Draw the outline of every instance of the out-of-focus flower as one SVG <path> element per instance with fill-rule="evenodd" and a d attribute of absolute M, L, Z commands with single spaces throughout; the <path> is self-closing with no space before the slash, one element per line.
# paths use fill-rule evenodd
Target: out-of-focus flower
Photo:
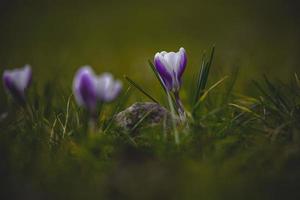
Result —
<path fill-rule="evenodd" d="M 175 92 L 178 92 L 180 88 L 181 84 L 181 78 L 185 69 L 187 62 L 187 58 L 186 53 L 184 48 L 180 48 L 178 52 L 169 52 L 163 51 L 159 53 L 156 53 L 154 57 L 154 63 L 157 71 L 162 79 L 167 90 Z"/>
<path fill-rule="evenodd" d="M 73 83 L 73 91 L 77 104 L 86 108 L 93 113 L 96 109 L 98 102 L 109 102 L 114 100 L 119 94 L 122 88 L 122 83 L 118 80 L 114 80 L 112 75 L 109 73 L 104 73 L 99 76 L 96 75 L 90 66 L 82 66 L 77 72 L 74 78 Z"/>
<path fill-rule="evenodd" d="M 22 68 L 21 68 L 10 70 L 5 70 L 2 77 L 4 86 L 7 91 L 13 98 L 19 102 L 24 103 L 26 99 L 26 90 L 29 86 L 31 82 L 32 78 L 32 71 L 30 65 L 26 65 Z"/>
<path fill-rule="evenodd" d="M 84 66 L 79 69 L 75 75 L 73 82 L 73 91 L 75 98 L 76 101 L 79 106 L 82 106 L 92 112 L 96 109 L 97 103 L 97 84 L 96 77 L 91 67 L 89 66 Z"/>
<path fill-rule="evenodd" d="M 109 102 L 114 100 L 119 94 L 122 88 L 122 84 L 121 81 L 117 80 L 114 80 L 112 74 L 106 72 L 97 77 L 97 95 L 99 100 L 105 102 Z"/>

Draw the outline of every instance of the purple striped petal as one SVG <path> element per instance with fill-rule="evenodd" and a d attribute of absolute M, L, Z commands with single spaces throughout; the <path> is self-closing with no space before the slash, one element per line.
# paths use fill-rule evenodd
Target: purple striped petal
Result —
<path fill-rule="evenodd" d="M 161 60 L 159 53 L 157 53 L 154 58 L 154 62 L 156 69 L 163 81 L 167 90 L 171 90 L 172 88 L 172 82 L 173 84 L 172 76 L 167 69 L 167 65 L 166 67 Z"/>
<path fill-rule="evenodd" d="M 96 108 L 97 102 L 96 85 L 94 72 L 92 70 L 89 66 L 86 66 L 79 69 L 74 78 L 73 85 L 73 91 L 77 104 L 86 108 L 90 111 L 94 111 Z"/>

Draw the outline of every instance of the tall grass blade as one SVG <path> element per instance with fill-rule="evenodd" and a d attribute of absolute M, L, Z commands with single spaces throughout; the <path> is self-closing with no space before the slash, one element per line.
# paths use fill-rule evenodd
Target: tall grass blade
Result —
<path fill-rule="evenodd" d="M 64 138 L 66 133 L 68 121 L 69 119 L 69 115 L 70 105 L 71 97 L 74 95 L 72 94 L 71 94 L 68 99 L 67 103 L 66 112 L 65 122 L 63 126 L 63 129 L 62 138 Z"/>
<path fill-rule="evenodd" d="M 193 110 L 197 109 L 198 107 L 201 103 L 202 102 L 204 101 L 210 91 L 211 91 L 218 86 L 229 77 L 227 76 L 224 77 L 211 86 L 210 88 L 205 91 L 204 91 L 203 95 L 199 98 L 197 102 L 193 108 Z"/>
<path fill-rule="evenodd" d="M 229 105 L 239 109 L 243 111 L 243 112 L 250 113 L 256 117 L 260 119 L 262 119 L 262 117 L 261 116 L 250 109 L 244 106 L 232 103 L 227 104 Z"/>
<path fill-rule="evenodd" d="M 272 97 L 273 95 L 274 101 L 275 101 L 279 104 L 278 105 L 288 113 L 289 113 L 289 109 L 290 110 L 289 106 L 280 92 L 279 89 L 274 86 L 269 80 L 266 76 L 267 75 L 262 76 L 264 77 L 267 87 L 268 87 L 271 94 Z"/>
<path fill-rule="evenodd" d="M 204 76 L 205 66 L 205 55 L 203 55 L 202 62 L 201 66 L 199 70 L 198 75 L 196 82 L 197 82 L 195 95 L 194 100 L 194 104 L 196 103 L 199 98 L 201 90 L 202 84 L 200 83 L 204 80 L 203 79 L 202 77 Z"/>
<path fill-rule="evenodd" d="M 204 54 L 203 59 L 201 66 L 197 80 L 196 92 L 194 102 L 195 105 L 197 103 L 199 98 L 204 94 L 204 90 L 207 84 L 209 74 L 212 63 L 212 62 L 214 55 L 215 48 L 213 45 L 209 59 L 210 60 L 206 60 Z"/>
<path fill-rule="evenodd" d="M 55 131 L 54 130 L 57 122 L 57 118 L 56 117 L 52 125 L 50 133 L 49 144 L 50 146 L 54 144 L 55 144 L 56 140 L 55 135 Z"/>
<path fill-rule="evenodd" d="M 154 98 L 148 93 L 137 84 L 131 79 L 125 75 L 124 74 L 124 78 L 133 86 L 146 96 L 151 100 L 156 103 L 159 104 L 157 100 L 154 99 L 156 98 Z"/>
<path fill-rule="evenodd" d="M 295 79 L 298 87 L 300 88 L 300 80 L 296 72 L 295 75 Z"/>

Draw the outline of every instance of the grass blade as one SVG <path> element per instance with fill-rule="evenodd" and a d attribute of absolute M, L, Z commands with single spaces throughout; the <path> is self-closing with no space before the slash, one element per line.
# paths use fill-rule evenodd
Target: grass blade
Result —
<path fill-rule="evenodd" d="M 201 83 L 203 79 L 202 77 L 204 76 L 205 66 L 205 55 L 203 55 L 201 67 L 198 74 L 197 80 L 196 91 L 194 99 L 194 104 L 196 103 L 199 98 L 201 90 L 201 85 L 202 85 Z"/>
<path fill-rule="evenodd" d="M 281 94 L 278 88 L 275 87 L 269 80 L 266 76 L 265 74 L 264 76 L 263 76 L 271 94 L 270 96 L 273 96 L 274 100 L 275 101 L 279 104 L 282 109 L 286 110 L 286 111 L 288 114 L 290 109 L 289 106 L 284 99 L 284 98 Z"/>
<path fill-rule="evenodd" d="M 295 79 L 298 87 L 300 88 L 300 80 L 296 72 L 295 75 Z"/>
<path fill-rule="evenodd" d="M 262 117 L 253 111 L 248 108 L 244 106 L 232 103 L 227 104 L 231 106 L 232 106 L 241 110 L 244 112 L 249 113 L 260 119 L 262 119 Z"/>
<path fill-rule="evenodd" d="M 207 84 L 209 74 L 212 63 L 212 62 L 214 55 L 215 47 L 213 46 L 208 62 L 205 58 L 205 54 L 203 57 L 203 60 L 201 66 L 197 81 L 196 92 L 195 98 L 194 100 L 194 104 L 196 104 L 197 103 L 199 98 L 204 94 L 204 90 Z"/>
<path fill-rule="evenodd" d="M 151 100 L 156 103 L 159 104 L 157 100 L 156 100 L 149 94 L 137 84 L 131 79 L 125 75 L 124 76 L 124 77 L 130 84 L 136 88 L 142 93 L 146 96 Z"/>
<path fill-rule="evenodd" d="M 218 86 L 225 80 L 229 77 L 227 76 L 224 77 L 211 86 L 210 88 L 203 92 L 203 94 L 197 101 L 197 102 L 193 108 L 193 110 L 197 109 L 198 107 L 204 100 L 207 96 L 209 92 Z"/>

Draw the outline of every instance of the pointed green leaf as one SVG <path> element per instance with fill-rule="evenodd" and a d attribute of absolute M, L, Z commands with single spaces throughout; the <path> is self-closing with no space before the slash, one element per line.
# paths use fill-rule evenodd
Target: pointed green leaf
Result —
<path fill-rule="evenodd" d="M 125 75 L 124 76 L 124 77 L 130 84 L 136 88 L 142 93 L 149 98 L 149 99 L 158 104 L 158 101 L 156 100 L 148 93 L 143 89 L 136 83 L 131 79 Z"/>

